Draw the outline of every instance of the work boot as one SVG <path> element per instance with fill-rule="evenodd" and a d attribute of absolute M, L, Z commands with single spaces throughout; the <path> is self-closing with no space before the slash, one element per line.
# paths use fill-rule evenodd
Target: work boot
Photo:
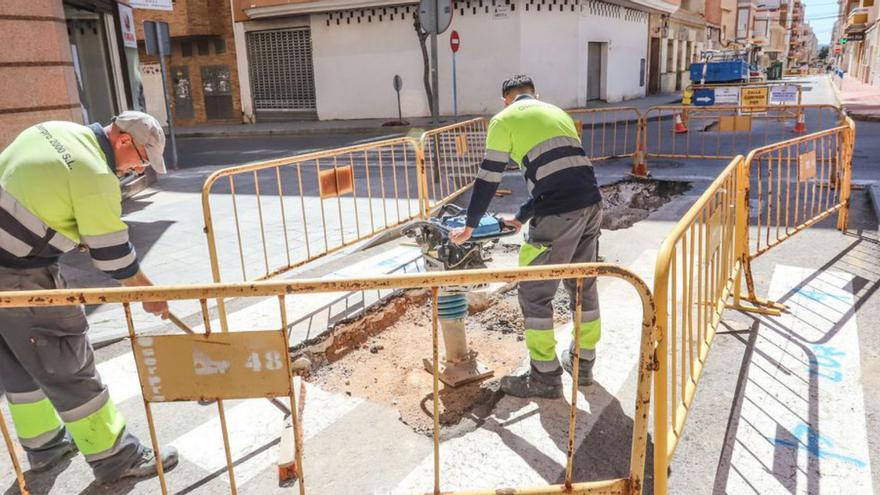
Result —
<path fill-rule="evenodd" d="M 30 470 L 34 472 L 42 472 L 50 470 L 65 460 L 76 455 L 78 449 L 74 442 L 68 440 L 50 449 L 39 451 L 27 451 L 27 455 L 30 466 Z"/>
<path fill-rule="evenodd" d="M 507 394 L 517 397 L 526 398 L 540 398 L 557 399 L 563 397 L 563 389 L 560 376 L 555 374 L 541 373 L 532 368 L 521 375 L 516 375 L 506 376 L 501 379 L 500 384 L 502 391 Z"/>
<path fill-rule="evenodd" d="M 595 361 L 595 357 L 592 359 L 579 359 L 579 367 L 578 386 L 588 386 L 594 384 L 592 371 Z M 560 362 L 563 368 L 568 374 L 573 375 L 573 353 L 569 350 L 565 350 L 562 354 Z"/>
<path fill-rule="evenodd" d="M 134 463 L 120 474 L 116 479 L 102 480 L 102 483 L 111 483 L 126 478 L 138 478 L 154 476 L 158 473 L 156 458 L 153 450 L 149 448 L 144 447 L 141 454 Z M 162 465 L 165 472 L 174 467 L 178 462 L 178 452 L 176 448 L 169 446 L 165 446 L 162 450 Z"/>

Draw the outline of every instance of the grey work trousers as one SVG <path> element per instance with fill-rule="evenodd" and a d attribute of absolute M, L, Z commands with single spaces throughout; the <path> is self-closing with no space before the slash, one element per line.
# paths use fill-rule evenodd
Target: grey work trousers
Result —
<path fill-rule="evenodd" d="M 140 458 L 144 447 L 124 426 L 124 421 L 110 401 L 109 394 L 96 369 L 92 347 L 86 336 L 88 325 L 82 306 L 58 306 L 0 309 L 0 380 L 6 392 L 22 445 L 31 460 L 54 457 L 53 451 L 67 448 L 76 425 L 102 414 L 115 420 L 112 433 L 121 427 L 117 437 L 103 440 L 105 444 L 109 441 L 111 447 L 85 457 L 98 480 L 113 480 Z M 24 269 L 0 267 L 0 291 L 42 290 L 66 288 L 58 264 L 46 267 Z M 73 439 L 84 454 L 94 449 L 89 433 L 74 435 Z"/>
<path fill-rule="evenodd" d="M 535 217 L 531 220 L 525 243 L 520 250 L 520 266 L 528 266 L 595 262 L 602 218 L 601 203 L 567 213 Z M 519 300 L 523 315 L 526 332 L 526 343 L 530 353 L 532 369 L 539 373 L 551 376 L 560 376 L 562 371 L 555 350 L 556 343 L 554 328 L 553 300 L 559 285 L 559 279 L 519 282 Z M 595 347 L 600 337 L 600 320 L 598 296 L 595 278 L 583 279 L 581 294 L 580 353 L 582 359 L 591 359 L 595 357 Z M 575 314 L 576 294 L 576 280 L 568 279 L 563 281 L 570 299 L 572 318 Z"/>

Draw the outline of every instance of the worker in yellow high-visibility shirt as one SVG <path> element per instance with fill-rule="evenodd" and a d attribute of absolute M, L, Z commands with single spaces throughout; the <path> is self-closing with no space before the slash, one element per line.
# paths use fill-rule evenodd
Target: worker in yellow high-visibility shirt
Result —
<path fill-rule="evenodd" d="M 508 162 L 512 160 L 522 169 L 531 197 L 515 216 L 502 217 L 507 225 L 520 229 L 525 222 L 530 221 L 528 234 L 519 254 L 519 266 L 595 262 L 602 215 L 601 196 L 590 161 L 586 156 L 573 121 L 564 110 L 537 99 L 534 84 L 528 76 L 518 75 L 502 83 L 502 94 L 506 108 L 491 118 L 487 134 L 486 149 L 471 195 L 466 226 L 451 232 L 450 239 L 457 243 L 465 242 L 486 212 Z M 563 394 L 561 379 L 563 368 L 571 374 L 574 343 L 563 353 L 561 363 L 557 357 L 552 302 L 559 284 L 558 280 L 519 282 L 519 299 L 524 318 L 526 343 L 531 359 L 530 369 L 524 375 L 503 377 L 500 386 L 508 394 L 520 397 L 560 398 Z M 596 355 L 595 349 L 600 337 L 600 315 L 595 277 L 584 280 L 581 293 L 580 360 L 579 386 L 592 384 L 592 370 Z M 564 280 L 574 312 L 576 284 L 574 280 Z"/>
<path fill-rule="evenodd" d="M 159 122 L 148 114 L 128 111 L 119 115 L 106 127 L 96 123 L 89 126 L 57 121 L 47 122 L 25 129 L 0 155 L 0 291 L 22 291 L 66 288 L 59 267 L 59 256 L 83 244 L 97 267 L 126 286 L 145 286 L 153 284 L 141 271 L 125 224 L 121 219 L 121 193 L 118 177 L 151 166 L 159 173 L 165 173 L 163 154 L 165 137 Z M 82 306 L 60 306 L 56 307 L 0 309 L 0 381 L 5 389 L 16 433 L 34 471 L 49 470 L 80 450 L 99 482 L 107 483 L 128 477 L 145 477 L 157 472 L 155 454 L 128 431 L 96 369 L 92 347 L 86 336 L 88 325 Z M 162 317 L 168 314 L 166 302 L 144 302 L 144 310 Z M 163 448 L 163 466 L 169 468 L 178 462 L 176 450 Z"/>

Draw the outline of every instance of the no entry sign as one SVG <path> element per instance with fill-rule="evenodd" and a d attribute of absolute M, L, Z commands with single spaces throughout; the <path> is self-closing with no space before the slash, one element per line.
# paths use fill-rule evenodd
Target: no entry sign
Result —
<path fill-rule="evenodd" d="M 452 30 L 450 37 L 450 46 L 453 53 L 455 53 L 459 50 L 460 46 L 460 37 L 456 30 Z"/>

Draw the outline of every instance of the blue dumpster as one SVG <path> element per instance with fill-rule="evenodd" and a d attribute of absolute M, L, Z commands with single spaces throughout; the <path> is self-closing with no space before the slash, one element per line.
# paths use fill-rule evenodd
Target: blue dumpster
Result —
<path fill-rule="evenodd" d="M 748 64 L 743 60 L 730 60 L 728 61 L 722 61 L 708 62 L 705 77 L 705 83 L 716 83 L 740 81 L 748 78 L 749 70 Z M 692 63 L 690 67 L 690 78 L 693 83 L 699 84 L 703 78 L 703 69 L 704 63 Z"/>

